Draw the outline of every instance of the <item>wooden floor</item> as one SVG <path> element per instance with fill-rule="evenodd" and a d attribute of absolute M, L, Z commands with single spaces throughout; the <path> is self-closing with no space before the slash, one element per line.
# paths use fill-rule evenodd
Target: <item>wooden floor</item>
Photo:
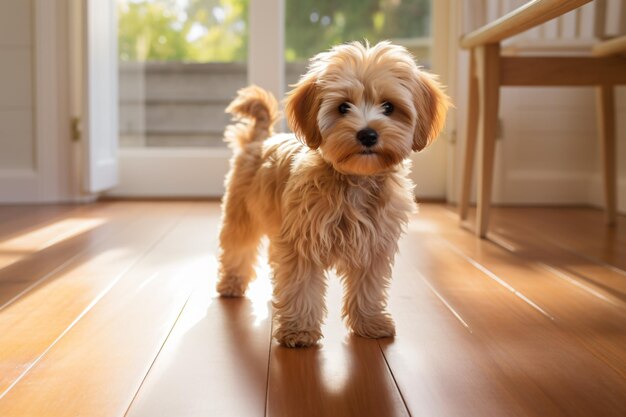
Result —
<path fill-rule="evenodd" d="M 593 209 L 495 208 L 490 239 L 482 242 L 460 226 L 451 207 L 423 203 L 401 243 L 390 294 L 390 309 L 396 320 L 398 336 L 392 340 L 368 340 L 349 335 L 339 318 L 341 292 L 335 277 L 331 277 L 324 342 L 317 348 L 285 349 L 271 341 L 269 268 L 261 261 L 258 278 L 245 299 L 219 299 L 214 293 L 219 205 L 205 202 L 109 202 L 86 206 L 0 207 L 0 416 L 124 416 L 137 417 L 226 416 L 626 416 L 626 218 L 620 217 L 617 229 L 604 228 L 602 213 Z"/>

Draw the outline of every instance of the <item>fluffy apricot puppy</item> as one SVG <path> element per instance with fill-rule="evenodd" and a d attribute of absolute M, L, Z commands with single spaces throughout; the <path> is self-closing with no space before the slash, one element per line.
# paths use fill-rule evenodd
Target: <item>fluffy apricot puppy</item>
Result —
<path fill-rule="evenodd" d="M 444 123 L 448 100 L 433 76 L 419 69 L 412 57 L 403 47 L 384 42 L 372 46 L 355 43 L 337 46 L 312 58 L 308 71 L 294 87 L 286 99 L 286 115 L 293 134 L 274 135 L 272 128 L 278 116 L 277 103 L 271 94 L 255 86 L 244 88 L 226 110 L 240 120 L 227 128 L 226 137 L 234 150 L 223 205 L 218 291 L 222 296 L 241 297 L 253 278 L 259 240 L 264 234 L 270 238 L 269 258 L 273 273 L 274 336 L 281 344 L 291 347 L 313 345 L 322 337 L 321 326 L 325 316 L 326 270 L 334 268 L 342 280 L 344 291 L 342 314 L 351 330 L 358 335 L 372 339 L 395 335 L 394 322 L 386 310 L 387 296 L 398 239 L 415 207 L 412 182 L 408 179 L 410 152 L 422 150 L 437 137 Z"/>

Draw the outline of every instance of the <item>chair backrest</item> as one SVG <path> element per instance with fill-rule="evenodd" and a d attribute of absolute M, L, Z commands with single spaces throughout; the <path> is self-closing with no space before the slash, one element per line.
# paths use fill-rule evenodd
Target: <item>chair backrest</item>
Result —
<path fill-rule="evenodd" d="M 566 52 L 579 51 L 588 53 L 590 46 L 599 41 L 626 34 L 626 1 L 620 0 L 596 0 L 541 25 L 504 41 L 503 46 L 505 50 L 518 52 L 525 51 L 529 52 L 547 50 L 551 52 L 562 50 Z M 514 10 L 528 1 L 522 0 L 464 0 L 464 34 L 474 30 Z"/>

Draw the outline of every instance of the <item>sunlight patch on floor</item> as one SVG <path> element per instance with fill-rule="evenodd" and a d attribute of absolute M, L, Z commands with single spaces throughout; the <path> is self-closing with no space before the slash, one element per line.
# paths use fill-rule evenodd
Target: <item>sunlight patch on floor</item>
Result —
<path fill-rule="evenodd" d="M 182 341 L 185 336 L 201 322 L 207 319 L 209 308 L 213 303 L 218 294 L 215 288 L 217 280 L 217 267 L 218 263 L 215 254 L 202 257 L 192 262 L 193 267 L 210 272 L 205 276 L 200 275 L 193 287 L 191 296 L 185 305 L 184 310 L 181 314 L 176 323 L 175 332 L 169 337 L 168 342 L 174 347 L 178 346 Z M 183 275 L 180 279 L 184 279 Z"/>
<path fill-rule="evenodd" d="M 343 286 L 335 271 L 329 271 L 328 276 L 328 285 L 326 299 L 326 305 L 328 313 L 323 326 L 324 339 L 322 339 L 322 349 L 318 352 L 321 370 L 320 380 L 323 384 L 325 391 L 337 395 L 341 395 L 356 371 L 352 359 L 351 350 L 349 346 L 351 336 L 341 316 Z"/>
<path fill-rule="evenodd" d="M 326 348 L 320 350 L 321 372 L 321 379 L 324 388 L 327 392 L 335 394 L 342 394 L 345 388 L 355 371 L 353 368 L 353 363 L 349 348 L 343 342 L 341 345 L 330 349 Z"/>
<path fill-rule="evenodd" d="M 269 316 L 269 302 L 272 296 L 271 273 L 271 269 L 266 258 L 262 257 L 255 268 L 257 277 L 249 286 L 246 296 L 252 301 L 252 313 L 254 317 L 254 325 L 255 327 L 259 326 L 262 321 L 266 320 Z"/>
<path fill-rule="evenodd" d="M 0 242 L 0 268 L 5 267 L 17 261 L 26 255 L 35 252 L 45 249 L 63 241 L 69 239 L 87 231 L 92 230 L 104 223 L 106 219 L 98 218 L 91 218 L 87 219 L 75 218 L 62 220 L 54 223 Z"/>
<path fill-rule="evenodd" d="M 22 304 L 30 305 L 32 297 L 45 300 L 48 294 L 54 294 L 60 286 L 76 283 L 86 290 L 88 286 L 98 286 L 97 280 L 93 279 L 94 275 L 102 277 L 103 265 L 113 265 L 128 254 L 130 249 L 125 247 L 120 247 L 107 250 L 90 259 L 88 265 L 80 265 L 72 269 L 67 269 L 57 273 L 50 274 L 41 279 L 36 281 L 3 305 L 0 308 L 5 315 L 12 311 L 20 311 Z M 120 274 L 113 281 L 115 284 L 125 274 Z M 90 277 L 90 280 L 83 280 L 85 276 Z M 73 291 L 80 291 L 76 287 Z M 91 265 L 98 265 L 98 268 Z"/>
<path fill-rule="evenodd" d="M 408 230 L 412 232 L 420 232 L 433 233 L 439 231 L 439 227 L 435 221 L 430 220 L 422 218 L 411 218 L 408 225 Z"/>

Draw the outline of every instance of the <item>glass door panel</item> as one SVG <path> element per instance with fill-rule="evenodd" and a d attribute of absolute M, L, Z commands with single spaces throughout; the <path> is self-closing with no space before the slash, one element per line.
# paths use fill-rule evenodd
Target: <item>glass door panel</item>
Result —
<path fill-rule="evenodd" d="M 285 47 L 286 77 L 287 84 L 293 84 L 305 70 L 307 60 L 317 53 L 326 50 L 334 45 L 350 41 L 362 41 L 366 39 L 372 44 L 385 39 L 404 46 L 411 51 L 421 65 L 429 67 L 431 55 L 431 0 L 348 0 L 344 1 L 322 0 L 285 0 Z"/>
<path fill-rule="evenodd" d="M 230 119 L 223 111 L 240 87 L 247 85 L 247 56 L 248 34 L 247 22 L 248 0 L 118 0 L 119 72 L 120 144 L 122 148 L 220 148 L 225 146 L 222 140 L 224 127 Z"/>

